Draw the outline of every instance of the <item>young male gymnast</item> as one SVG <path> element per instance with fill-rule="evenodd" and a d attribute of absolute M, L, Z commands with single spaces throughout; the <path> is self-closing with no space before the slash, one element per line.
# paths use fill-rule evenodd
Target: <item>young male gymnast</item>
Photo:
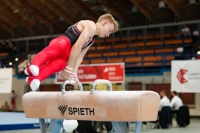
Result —
<path fill-rule="evenodd" d="M 74 24 L 68 28 L 63 36 L 61 36 L 57 37 L 50 41 L 49 45 L 36 55 L 33 59 L 31 63 L 24 71 L 25 75 L 29 75 L 26 79 L 26 81 L 33 91 L 35 91 L 39 88 L 40 84 L 40 82 L 47 78 L 52 74 L 56 72 L 57 72 L 61 73 L 57 76 L 61 79 L 67 80 L 67 79 L 75 81 L 76 82 L 72 82 L 73 85 L 78 84 L 79 80 L 78 81 L 77 74 L 78 68 L 80 65 L 86 52 L 87 52 L 89 48 L 94 42 L 95 41 L 94 36 L 96 35 L 100 37 L 101 38 L 109 37 L 110 34 L 115 32 L 118 31 L 119 24 L 118 23 L 111 14 L 104 14 L 99 17 L 96 23 L 92 21 L 88 20 L 82 20 Z"/>

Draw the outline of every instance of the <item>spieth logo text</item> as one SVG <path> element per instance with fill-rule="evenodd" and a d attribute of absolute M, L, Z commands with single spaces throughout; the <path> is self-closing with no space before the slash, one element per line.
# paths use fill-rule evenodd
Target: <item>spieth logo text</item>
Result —
<path fill-rule="evenodd" d="M 95 113 L 94 108 L 81 108 L 73 107 L 69 107 L 66 105 L 60 105 L 58 108 L 58 109 L 63 116 L 66 112 L 67 113 L 70 115 L 95 115 Z"/>

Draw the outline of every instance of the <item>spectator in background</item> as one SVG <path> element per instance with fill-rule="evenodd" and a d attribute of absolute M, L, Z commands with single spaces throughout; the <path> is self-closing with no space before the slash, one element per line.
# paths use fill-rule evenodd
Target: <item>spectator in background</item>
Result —
<path fill-rule="evenodd" d="M 8 112 L 9 111 L 9 107 L 7 102 L 6 100 L 4 106 L 3 104 L 1 108 L 3 112 Z"/>
<path fill-rule="evenodd" d="M 170 101 L 166 95 L 166 93 L 163 89 L 160 93 L 161 98 L 159 107 L 159 111 L 161 111 L 162 107 L 165 106 L 170 106 Z"/>
<path fill-rule="evenodd" d="M 158 118 L 157 119 L 155 122 L 156 124 L 154 128 L 155 129 L 156 129 L 160 128 L 161 124 L 160 121 L 163 121 L 163 117 L 162 116 L 161 111 L 164 106 L 168 106 L 170 109 L 170 101 L 166 94 L 166 91 L 162 90 L 161 92 L 160 90 L 160 96 L 161 98 L 159 106 Z"/>
<path fill-rule="evenodd" d="M 8 51 L 8 47 L 6 42 L 4 41 L 2 41 L 0 46 L 1 52 L 7 52 Z"/>
<path fill-rule="evenodd" d="M 15 45 L 10 41 L 8 41 L 8 51 L 10 55 L 15 55 L 17 53 L 17 49 Z"/>
<path fill-rule="evenodd" d="M 17 53 L 17 47 L 12 43 L 14 42 L 8 41 L 7 43 L 4 41 L 3 40 L 0 44 L 0 52 L 8 52 L 10 56 L 11 55 L 16 55 Z"/>
<path fill-rule="evenodd" d="M 1 42 L 0 45 L 0 52 L 3 52 L 3 44 L 2 43 L 4 42 Z"/>
<path fill-rule="evenodd" d="M 183 24 L 183 29 L 182 27 L 181 31 L 177 37 L 178 38 L 187 38 L 191 37 L 190 29 L 186 26 L 188 25 Z"/>
<path fill-rule="evenodd" d="M 12 106 L 12 112 L 15 112 L 16 110 L 16 95 L 14 90 L 12 90 L 11 102 Z"/>
<path fill-rule="evenodd" d="M 180 96 L 179 98 L 178 95 L 176 91 L 172 91 L 171 94 L 173 98 L 172 99 L 170 105 L 173 110 L 178 110 L 180 106 L 183 106 L 183 103 L 181 99 L 180 100 Z"/>
<path fill-rule="evenodd" d="M 180 122 L 178 122 L 179 120 L 177 118 L 179 111 L 178 111 L 181 106 L 183 106 L 183 103 L 181 99 L 178 95 L 176 91 L 172 91 L 171 94 L 173 98 L 172 99 L 170 105 L 172 109 L 172 113 L 175 118 L 176 118 L 177 124 Z M 187 116 L 181 116 L 183 118 Z"/>

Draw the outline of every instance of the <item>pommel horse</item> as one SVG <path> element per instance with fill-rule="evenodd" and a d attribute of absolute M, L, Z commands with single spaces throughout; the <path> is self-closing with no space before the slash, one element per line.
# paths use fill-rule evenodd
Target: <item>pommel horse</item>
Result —
<path fill-rule="evenodd" d="M 93 82 L 91 89 L 91 91 L 83 91 L 82 83 L 79 83 L 79 87 L 80 91 L 66 91 L 65 86 L 71 82 L 67 81 L 64 82 L 61 87 L 61 92 L 31 92 L 24 94 L 22 100 L 25 113 L 26 117 L 31 118 L 39 118 L 40 121 L 41 133 L 56 133 L 60 132 L 62 123 L 64 119 L 84 120 L 93 121 L 111 121 L 114 129 L 115 133 L 129 133 L 128 126 L 127 128 L 126 122 L 136 122 L 134 133 L 140 133 L 141 127 L 143 121 L 155 121 L 157 117 L 160 99 L 158 93 L 151 91 L 112 91 L 112 84 L 107 80 L 102 80 L 98 79 Z M 107 83 L 109 87 L 109 91 L 99 91 L 95 90 L 95 85 L 99 83 Z M 44 119 L 52 119 L 48 128 L 48 130 Z"/>

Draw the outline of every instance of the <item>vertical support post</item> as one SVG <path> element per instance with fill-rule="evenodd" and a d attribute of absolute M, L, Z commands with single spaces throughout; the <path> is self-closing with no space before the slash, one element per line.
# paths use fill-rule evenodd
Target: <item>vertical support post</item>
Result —
<path fill-rule="evenodd" d="M 114 129 L 115 133 L 129 133 L 129 130 L 127 126 L 126 122 L 112 122 L 112 125 Z"/>
<path fill-rule="evenodd" d="M 59 133 L 60 131 L 64 120 L 52 119 L 51 120 L 51 121 L 47 131 L 47 133 Z"/>
<path fill-rule="evenodd" d="M 29 53 L 29 40 L 26 40 L 26 52 L 28 56 Z"/>
<path fill-rule="evenodd" d="M 131 35 L 130 30 L 127 30 L 127 37 L 130 37 Z M 128 45 L 128 49 L 129 48 L 130 40 L 127 41 Z"/>
<path fill-rule="evenodd" d="M 19 44 L 17 40 L 16 44 L 17 48 L 17 57 L 20 58 L 20 53 L 19 55 L 20 51 Z"/>
<path fill-rule="evenodd" d="M 115 36 L 114 34 L 111 34 L 111 37 L 112 39 L 116 37 Z M 115 41 L 112 41 L 112 44 L 115 44 Z"/>
<path fill-rule="evenodd" d="M 200 28 L 200 23 L 197 23 L 197 29 L 199 32 Z"/>
<path fill-rule="evenodd" d="M 15 72 L 18 76 L 18 68 L 19 64 L 18 66 L 18 61 L 15 61 Z"/>
<path fill-rule="evenodd" d="M 145 27 L 143 30 L 143 34 L 144 36 L 147 35 L 147 29 Z"/>
<path fill-rule="evenodd" d="M 179 25 L 178 28 L 178 32 L 181 31 L 182 27 L 182 25 Z"/>
<path fill-rule="evenodd" d="M 41 133 L 46 133 L 47 127 L 46 122 L 45 124 L 45 119 L 39 118 L 40 127 L 41 131 Z"/>
<path fill-rule="evenodd" d="M 120 41 L 122 41 L 123 35 L 123 31 L 120 31 L 120 35 L 119 38 L 120 36 Z"/>
<path fill-rule="evenodd" d="M 136 122 L 135 126 L 134 133 L 140 133 L 142 125 L 142 122 Z"/>
<path fill-rule="evenodd" d="M 127 36 L 130 37 L 131 36 L 131 32 L 129 28 L 127 31 Z"/>
<path fill-rule="evenodd" d="M 45 38 L 44 41 L 44 47 L 48 46 L 47 45 L 47 38 Z"/>
<path fill-rule="evenodd" d="M 160 34 L 163 34 L 164 32 L 164 27 L 160 27 Z"/>

